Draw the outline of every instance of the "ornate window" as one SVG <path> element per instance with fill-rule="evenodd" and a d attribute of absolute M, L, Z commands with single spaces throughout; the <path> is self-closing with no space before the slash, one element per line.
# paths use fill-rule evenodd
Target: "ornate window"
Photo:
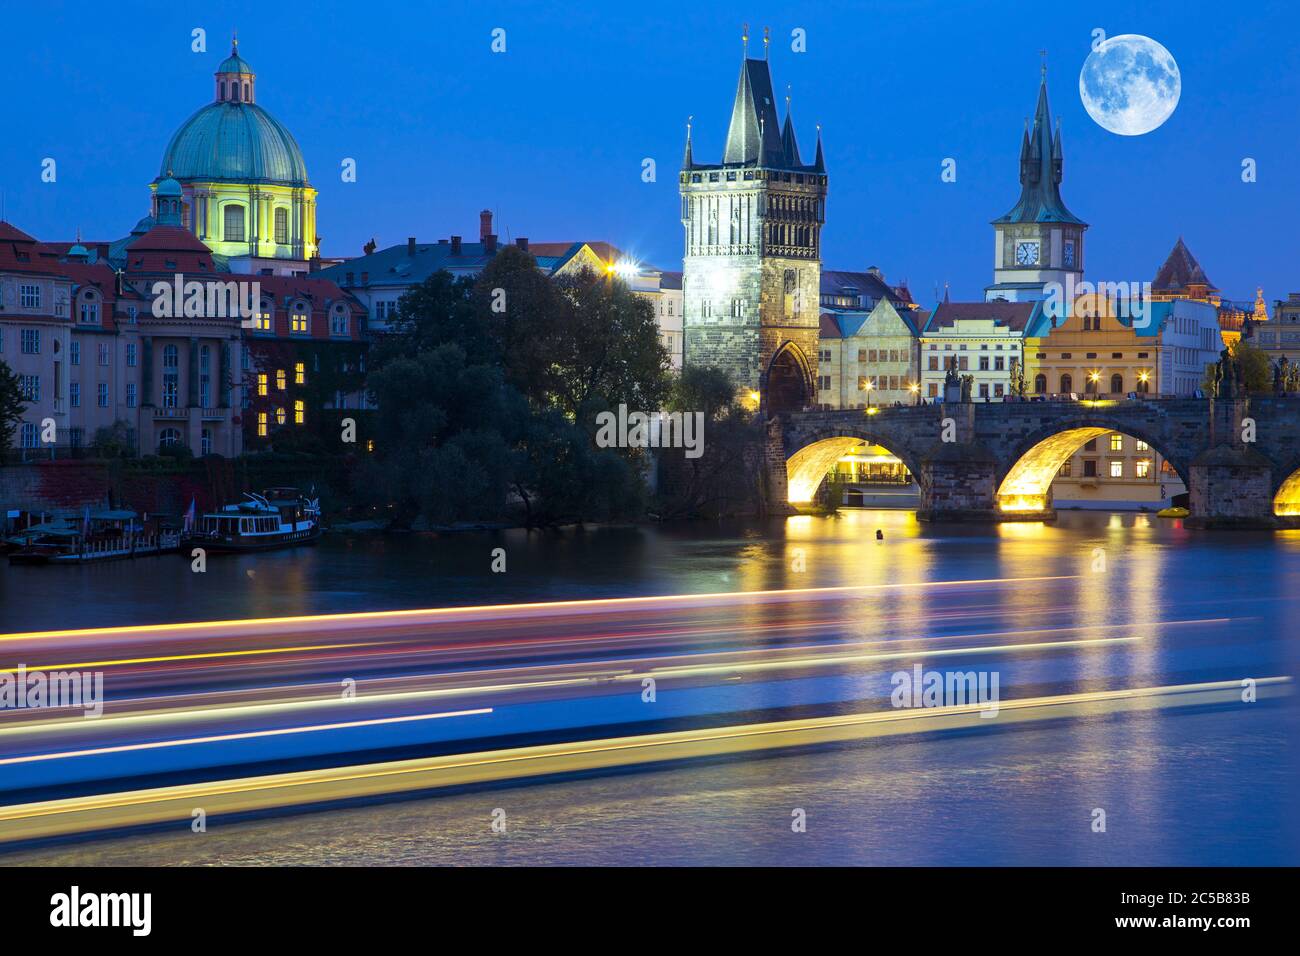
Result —
<path fill-rule="evenodd" d="M 274 241 L 279 244 L 287 244 L 289 240 L 288 210 L 284 208 L 276 208 L 274 212 Z"/>
<path fill-rule="evenodd" d="M 227 241 L 245 241 L 245 215 L 243 205 L 229 204 L 224 207 L 223 239 Z"/>

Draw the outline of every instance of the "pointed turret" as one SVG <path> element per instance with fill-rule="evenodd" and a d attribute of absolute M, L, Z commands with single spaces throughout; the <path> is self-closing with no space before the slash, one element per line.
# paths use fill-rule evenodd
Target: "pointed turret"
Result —
<path fill-rule="evenodd" d="M 1027 129 L 1022 140 L 1020 166 L 1021 197 L 1018 203 L 994 223 L 1037 222 L 1061 222 L 1083 224 L 1066 207 L 1060 195 L 1059 186 L 1062 179 L 1063 155 L 1059 123 L 1054 137 L 1046 83 L 1046 67 L 1044 67 L 1031 131 Z"/>
<path fill-rule="evenodd" d="M 797 167 L 802 165 L 796 135 L 793 127 L 789 93 L 787 91 L 786 102 L 786 113 L 782 133 L 782 144 L 785 166 L 790 167 Z"/>
<path fill-rule="evenodd" d="M 819 123 L 817 126 L 817 139 L 814 166 L 814 170 L 820 173 L 824 173 L 825 169 L 821 131 L 821 127 Z"/>
<path fill-rule="evenodd" d="M 686 170 L 693 168 L 692 131 L 692 124 L 693 116 L 688 117 L 686 128 L 686 139 L 683 162 L 682 168 Z"/>
<path fill-rule="evenodd" d="M 781 166 L 784 158 L 768 61 L 743 58 L 743 60 L 723 157 L 724 164 L 754 164 L 764 166 Z"/>

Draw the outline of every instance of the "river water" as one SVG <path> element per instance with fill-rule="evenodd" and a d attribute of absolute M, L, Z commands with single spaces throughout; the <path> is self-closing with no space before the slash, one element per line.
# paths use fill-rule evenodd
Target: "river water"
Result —
<path fill-rule="evenodd" d="M 1207 708 L 1079 718 L 556 781 L 220 825 L 205 834 L 153 833 L 10 853 L 5 862 L 122 863 L 584 863 L 1149 864 L 1297 864 L 1295 707 L 1292 698 L 1227 709 Z M 328 536 L 315 548 L 252 556 L 212 557 L 201 575 L 178 555 L 81 568 L 0 568 L 0 632 L 377 609 L 735 590 L 1061 576 L 1060 584 L 1009 585 L 996 606 L 944 608 L 953 632 L 1012 633 L 1050 619 L 1131 629 L 1145 639 L 1131 649 L 1010 664 L 1025 684 L 1050 693 L 1293 675 L 1300 645 L 1300 533 L 1197 532 L 1149 515 L 1066 512 L 1053 524 L 930 526 L 901 511 L 849 511 L 839 516 L 600 529 L 423 536 Z M 938 607 L 916 607 L 916 621 L 943 630 Z M 794 809 L 807 812 L 807 833 L 791 832 Z M 507 813 L 507 833 L 492 832 L 492 810 Z M 1091 827 L 1097 807 L 1107 811 L 1106 832 Z M 491 570 L 496 548 L 505 550 L 505 573 Z"/>

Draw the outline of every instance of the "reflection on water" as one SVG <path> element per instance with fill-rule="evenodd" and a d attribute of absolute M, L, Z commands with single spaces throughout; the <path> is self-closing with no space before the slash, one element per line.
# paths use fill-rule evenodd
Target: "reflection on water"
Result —
<path fill-rule="evenodd" d="M 836 517 L 454 536 L 328 537 L 315 549 L 209 559 L 207 574 L 192 574 L 186 560 L 159 558 L 82 568 L 0 569 L 0 631 L 625 595 L 1030 578 L 1015 586 L 975 589 L 905 587 L 853 596 L 847 620 L 827 622 L 827 639 L 886 640 L 911 650 L 921 638 L 1009 645 L 1043 640 L 1043 630 L 1093 628 L 1092 636 L 1129 639 L 1065 654 L 1005 653 L 994 661 L 1010 694 L 1063 693 L 1098 687 L 1133 687 L 1295 673 L 1300 591 L 1300 533 L 1210 533 L 1142 514 L 1063 513 L 1057 522 L 935 527 L 901 511 L 852 511 Z M 214 827 L 204 836 L 154 834 L 22 854 L 13 861 L 206 863 L 210 862 L 415 863 L 573 862 L 578 863 L 1279 864 L 1296 862 L 1294 707 L 1286 702 L 1224 710 L 1138 713 L 880 742 L 817 751 L 565 781 Z M 755 603 L 735 620 L 738 634 L 771 621 Z M 506 808 L 512 828 L 502 837 L 489 827 L 492 809 Z M 789 832 L 793 807 L 808 810 L 809 833 Z M 1108 833 L 1095 835 L 1089 826 L 1093 808 L 1107 810 Z M 491 552 L 507 549 L 507 573 L 491 573 Z"/>

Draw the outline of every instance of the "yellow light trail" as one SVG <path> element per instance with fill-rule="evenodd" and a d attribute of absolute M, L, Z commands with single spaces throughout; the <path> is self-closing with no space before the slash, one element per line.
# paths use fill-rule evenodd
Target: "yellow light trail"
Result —
<path fill-rule="evenodd" d="M 894 710 L 566 743 L 279 774 L 0 807 L 0 841 L 29 840 L 81 832 L 168 822 L 189 824 L 196 806 L 211 816 L 464 785 L 810 745 L 973 727 L 988 727 L 991 723 L 1088 716 L 1125 711 L 1240 702 L 1240 681 L 1216 682 L 1103 691 L 1002 701 L 995 720 L 982 717 L 983 705 Z M 1260 697 L 1289 692 L 1290 677 L 1257 678 Z"/>
<path fill-rule="evenodd" d="M 680 604 L 725 599 L 733 603 L 787 597 L 825 597 L 886 590 L 943 587 L 966 587 L 988 585 L 1015 585 L 1076 579 L 1080 574 L 924 582 L 898 582 L 885 584 L 688 594 L 455 607 L 262 618 L 121 626 L 72 630 L 56 630 L 0 635 L 0 641 L 18 641 L 57 638 L 83 638 L 139 634 L 143 629 L 155 633 L 186 633 L 205 629 L 266 627 L 270 626 L 397 622 L 426 616 L 473 615 L 487 612 L 499 615 L 522 611 L 575 610 L 596 610 L 636 605 Z"/>

